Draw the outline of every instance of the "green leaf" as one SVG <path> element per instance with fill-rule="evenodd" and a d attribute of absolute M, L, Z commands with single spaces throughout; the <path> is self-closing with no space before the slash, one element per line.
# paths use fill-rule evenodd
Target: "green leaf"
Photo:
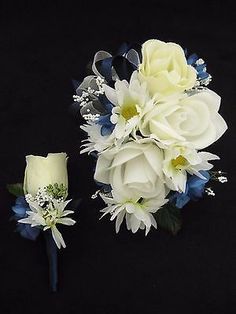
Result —
<path fill-rule="evenodd" d="M 158 225 L 162 228 L 170 232 L 174 235 L 176 235 L 181 228 L 182 226 L 182 222 L 181 213 L 180 209 L 172 205 L 168 204 L 166 204 L 166 205 L 159 209 L 156 213 L 155 217 Z"/>
<path fill-rule="evenodd" d="M 17 197 L 19 196 L 23 196 L 24 194 L 23 188 L 23 184 L 21 183 L 17 183 L 15 184 L 9 184 L 7 185 L 7 189 L 9 192 L 10 193 Z"/>

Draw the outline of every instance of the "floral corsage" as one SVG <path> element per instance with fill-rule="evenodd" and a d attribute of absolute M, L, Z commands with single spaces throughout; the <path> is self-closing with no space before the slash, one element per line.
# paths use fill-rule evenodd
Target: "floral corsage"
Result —
<path fill-rule="evenodd" d="M 102 51 L 97 52 L 92 63 L 92 74 L 84 78 L 82 83 L 76 85 L 73 107 L 76 113 L 78 110 L 86 121 L 81 127 L 87 134 L 87 138 L 83 144 L 81 153 L 94 153 L 96 160 L 96 167 L 94 177 L 100 188 L 96 195 L 100 194 L 107 206 L 102 210 L 104 216 L 109 214 L 111 221 L 116 220 L 116 233 L 125 219 L 127 228 L 134 233 L 139 229 L 144 229 L 146 235 L 152 226 L 156 228 L 160 226 L 176 234 L 181 227 L 181 208 L 191 200 L 198 200 L 206 191 L 210 196 L 215 194 L 208 184 L 212 179 L 226 183 L 227 179 L 221 171 L 212 171 L 212 161 L 220 158 L 216 155 L 203 150 L 220 138 L 227 129 L 226 123 L 219 113 L 221 97 L 207 87 L 213 77 L 207 72 L 205 61 L 194 54 L 189 55 L 177 44 L 154 39 L 146 41 L 141 47 L 124 44 L 115 55 Z"/>

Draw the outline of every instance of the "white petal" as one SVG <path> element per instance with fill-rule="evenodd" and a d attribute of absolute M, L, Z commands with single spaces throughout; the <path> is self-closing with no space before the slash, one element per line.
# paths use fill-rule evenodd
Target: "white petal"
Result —
<path fill-rule="evenodd" d="M 216 115 L 213 119 L 213 123 L 215 124 L 216 130 L 216 137 L 215 141 L 217 141 L 225 132 L 228 128 L 228 127 L 225 121 L 221 115 L 220 114 L 216 114 Z"/>
<path fill-rule="evenodd" d="M 120 212 L 124 211 L 124 206 L 125 205 L 121 206 L 118 205 L 116 209 L 115 208 L 115 212 L 114 210 L 113 213 L 110 219 L 112 221 L 115 219 Z"/>
<path fill-rule="evenodd" d="M 134 204 L 130 203 L 127 203 L 125 206 L 127 212 L 130 214 L 134 213 L 136 209 Z"/>
<path fill-rule="evenodd" d="M 134 214 L 131 214 L 130 219 L 130 223 L 131 229 L 133 233 L 136 233 L 140 226 L 141 221 L 136 218 Z"/>
<path fill-rule="evenodd" d="M 154 228 L 157 229 L 157 223 L 153 215 L 151 213 L 150 215 L 151 223 Z"/>
<path fill-rule="evenodd" d="M 162 172 L 162 168 L 163 154 L 161 150 L 156 146 L 152 145 L 150 145 L 149 149 L 145 150 L 144 153 L 146 158 L 153 169 L 158 176 L 161 176 Z"/>
<path fill-rule="evenodd" d="M 108 168 L 110 165 L 111 161 L 106 158 L 104 154 L 101 154 L 98 158 L 95 171 L 94 178 L 96 180 L 103 183 L 108 184 L 109 184 L 109 172 Z"/>
<path fill-rule="evenodd" d="M 200 152 L 198 153 L 199 155 L 203 161 L 212 160 L 219 160 L 220 158 L 220 157 L 214 154 L 207 152 Z"/>
<path fill-rule="evenodd" d="M 129 148 L 128 149 L 127 144 L 126 146 L 127 148 L 125 149 L 120 150 L 118 154 L 115 157 L 112 163 L 111 167 L 116 167 L 125 163 L 130 160 L 135 158 L 143 153 L 141 149 L 135 149 Z"/>
<path fill-rule="evenodd" d="M 118 233 L 120 228 L 120 226 L 123 221 L 125 215 L 125 211 L 123 211 L 119 213 L 116 220 L 116 226 L 115 224 L 116 229 L 116 233 Z"/>
<path fill-rule="evenodd" d="M 105 93 L 106 96 L 109 101 L 116 106 L 118 105 L 117 94 L 116 95 L 116 90 L 112 88 L 105 84 L 103 84 L 103 86 Z"/>
<path fill-rule="evenodd" d="M 58 223 L 70 226 L 75 224 L 76 222 L 76 221 L 70 218 L 66 218 L 68 217 L 65 218 L 61 218 L 57 221 Z"/>
<path fill-rule="evenodd" d="M 51 227 L 52 235 L 54 240 L 56 244 L 59 249 L 61 248 L 61 245 L 64 249 L 66 246 L 64 240 L 61 234 L 57 228 L 58 227 L 55 226 Z"/>
<path fill-rule="evenodd" d="M 120 116 L 114 130 L 115 134 L 118 139 L 120 139 L 124 136 L 125 132 L 125 123 L 126 125 L 125 119 L 121 116 Z"/>
<path fill-rule="evenodd" d="M 28 217 L 26 218 L 25 218 L 18 220 L 19 223 L 30 224 L 32 224 L 32 219 Z"/>
<path fill-rule="evenodd" d="M 62 214 L 63 214 L 62 217 L 64 217 L 70 214 L 73 214 L 75 212 L 71 210 L 64 210 Z"/>
<path fill-rule="evenodd" d="M 131 215 L 127 213 L 126 212 L 126 217 L 125 215 L 126 221 L 126 225 L 128 230 L 132 229 L 131 228 L 131 224 L 130 221 Z"/>

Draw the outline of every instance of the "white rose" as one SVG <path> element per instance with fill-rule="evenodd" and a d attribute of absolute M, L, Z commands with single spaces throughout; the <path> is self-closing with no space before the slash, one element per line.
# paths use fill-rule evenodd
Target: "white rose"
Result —
<path fill-rule="evenodd" d="M 155 144 L 142 144 L 134 142 L 125 143 L 120 149 L 113 149 L 105 152 L 99 155 L 95 172 L 95 180 L 106 184 L 110 184 L 112 188 L 115 192 L 128 200 L 137 200 L 141 198 L 153 198 L 160 194 L 163 199 L 166 194 L 165 187 L 162 179 L 163 175 L 162 171 L 163 153 Z"/>
<path fill-rule="evenodd" d="M 218 112 L 221 99 L 219 95 L 208 89 L 179 99 L 177 98 L 168 99 L 156 105 L 153 110 L 146 114 L 140 129 L 144 136 L 154 135 L 159 141 L 167 145 L 186 141 L 192 144 L 197 149 L 203 149 L 219 139 L 227 129 L 226 123 L 222 117 Z"/>
<path fill-rule="evenodd" d="M 26 156 L 26 165 L 24 181 L 24 190 L 25 194 L 29 193 L 33 196 L 35 196 L 39 188 L 47 187 L 50 184 L 63 184 L 65 188 L 68 188 L 67 160 L 68 159 L 66 153 L 50 153 L 47 157 L 37 156 L 32 155 Z"/>
<path fill-rule="evenodd" d="M 153 96 L 156 94 L 163 94 L 167 95 L 178 92 L 183 92 L 184 90 L 191 89 L 195 85 L 196 79 L 196 73 L 195 69 L 191 66 L 187 64 L 186 58 L 183 49 L 179 45 L 170 42 L 166 43 L 159 40 L 152 39 L 145 42 L 142 47 L 142 62 L 139 69 L 141 79 L 147 82 L 150 94 Z"/>

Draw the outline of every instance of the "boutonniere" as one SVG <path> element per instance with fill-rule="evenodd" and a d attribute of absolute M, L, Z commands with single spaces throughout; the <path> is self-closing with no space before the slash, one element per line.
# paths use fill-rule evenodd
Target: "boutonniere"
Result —
<path fill-rule="evenodd" d="M 30 155 L 26 157 L 26 164 L 24 180 L 24 184 L 14 184 L 8 185 L 8 190 L 17 197 L 15 203 L 12 207 L 14 214 L 14 219 L 17 223 L 17 230 L 23 237 L 34 241 L 42 232 L 45 236 L 47 252 L 49 263 L 50 283 L 52 291 L 56 291 L 58 282 L 57 267 L 57 253 L 58 249 L 65 248 L 66 244 L 60 231 L 60 225 L 72 226 L 77 222 L 69 216 L 75 212 L 70 205 L 71 200 L 67 200 L 68 192 L 67 155 L 64 153 L 54 153 L 46 155 L 48 157 L 36 156 Z"/>

